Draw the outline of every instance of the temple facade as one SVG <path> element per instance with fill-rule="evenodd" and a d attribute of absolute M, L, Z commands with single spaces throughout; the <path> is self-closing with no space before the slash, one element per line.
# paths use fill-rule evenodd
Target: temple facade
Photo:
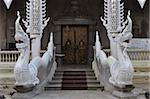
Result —
<path fill-rule="evenodd" d="M 148 97 L 149 93 L 150 75 L 150 47 L 149 22 L 150 24 L 149 15 L 149 0 L 0 0 L 0 99 L 7 95 L 15 99 L 42 99 L 39 97 L 46 99 L 56 96 L 51 96 L 51 91 L 60 90 L 71 90 L 76 93 L 80 90 L 92 90 L 85 92 L 92 98 L 92 94 L 94 91 L 94 98 L 107 99 L 136 99 L 140 97 Z M 73 95 L 79 99 L 80 95 L 75 95 L 73 92 L 68 99 Z M 59 98 L 64 96 L 56 91 Z M 95 92 L 101 93 L 100 96 L 96 96 Z M 43 98 L 42 93 L 47 96 Z M 82 94 L 87 96 L 86 94 Z"/>
<path fill-rule="evenodd" d="M 109 48 L 109 42 L 106 31 L 100 20 L 100 17 L 103 16 L 103 0 L 96 0 L 92 1 L 86 0 L 47 0 L 47 14 L 50 18 L 50 20 L 47 26 L 44 30 L 43 36 L 41 42 L 41 49 L 44 50 L 46 49 L 50 32 L 54 32 L 54 43 L 56 47 L 56 53 L 60 53 L 65 55 L 64 59 L 63 57 L 63 62 L 69 64 L 82 64 L 91 63 L 93 59 L 93 47 L 95 40 L 95 31 L 99 31 L 102 45 L 102 48 Z M 25 19 L 26 4 L 26 0 L 13 0 L 9 10 L 6 7 L 3 0 L 1 0 L 0 3 L 0 50 L 16 50 L 14 37 L 15 33 L 15 28 L 14 30 L 15 25 L 14 23 L 16 19 L 16 12 L 19 11 L 21 12 L 21 16 Z M 133 37 L 136 38 L 148 38 L 149 36 L 149 1 L 147 0 L 145 4 L 143 9 L 141 9 L 139 4 L 137 0 L 125 0 L 125 16 L 127 15 L 127 11 L 131 9 L 131 17 L 133 21 Z M 25 26 L 23 24 L 21 25 L 25 28 L 23 29 L 26 30 Z"/>

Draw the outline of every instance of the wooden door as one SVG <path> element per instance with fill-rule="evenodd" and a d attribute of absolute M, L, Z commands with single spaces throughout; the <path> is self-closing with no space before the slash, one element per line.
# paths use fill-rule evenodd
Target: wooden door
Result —
<path fill-rule="evenodd" d="M 65 25 L 67 26 L 62 26 L 63 43 L 62 45 L 63 47 L 63 51 L 65 54 L 65 56 L 63 60 L 64 64 L 86 64 L 87 62 L 87 37 L 88 27 L 86 26 L 71 26 Z"/>

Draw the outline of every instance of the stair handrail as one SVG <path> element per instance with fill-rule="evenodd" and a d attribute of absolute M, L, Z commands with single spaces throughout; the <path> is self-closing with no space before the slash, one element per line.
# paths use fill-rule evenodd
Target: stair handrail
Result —
<path fill-rule="evenodd" d="M 111 88 L 111 89 L 113 88 L 111 84 L 109 82 L 109 80 L 108 82 L 110 75 L 111 77 L 110 73 L 110 69 L 109 66 L 106 61 L 107 59 L 107 57 L 105 53 L 101 48 L 101 44 L 99 40 L 99 36 L 97 31 L 96 33 L 96 39 L 95 46 L 93 46 L 94 54 L 94 60 L 92 64 L 92 68 L 94 71 L 98 81 L 99 81 L 102 86 L 104 86 L 104 87 L 106 90 Z"/>
<path fill-rule="evenodd" d="M 55 50 L 56 52 L 56 47 L 54 47 L 54 51 L 52 60 L 50 61 L 48 66 L 47 69 L 48 70 L 47 73 L 46 78 L 40 82 L 40 84 L 35 87 L 32 92 L 32 96 L 33 96 L 40 94 L 43 90 L 44 92 L 44 86 L 45 88 L 46 84 L 52 80 L 52 76 L 53 77 L 57 67 L 57 64 L 55 59 L 56 55 Z M 40 74 L 40 73 L 39 72 L 39 74 Z"/>

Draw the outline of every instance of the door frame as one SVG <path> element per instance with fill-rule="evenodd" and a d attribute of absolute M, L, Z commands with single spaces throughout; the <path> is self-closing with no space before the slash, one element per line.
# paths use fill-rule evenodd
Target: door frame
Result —
<path fill-rule="evenodd" d="M 61 26 L 64 25 L 87 25 L 88 27 L 88 36 L 87 34 L 88 40 L 87 38 L 88 42 L 88 49 L 87 47 L 88 53 L 88 65 L 91 66 L 92 66 L 92 62 L 94 58 L 93 46 L 95 42 L 94 43 L 95 34 L 96 26 L 95 28 L 96 21 L 90 19 L 84 18 L 72 18 L 60 17 L 58 18 L 53 21 L 54 25 L 54 41 L 56 48 L 56 53 L 60 54 L 64 54 L 62 52 L 62 35 Z M 56 56 L 56 59 L 58 66 L 62 66 L 62 57 L 64 56 Z"/>

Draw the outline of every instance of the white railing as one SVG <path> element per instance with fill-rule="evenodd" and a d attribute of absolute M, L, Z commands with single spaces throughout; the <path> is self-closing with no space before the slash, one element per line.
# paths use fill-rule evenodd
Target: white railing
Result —
<path fill-rule="evenodd" d="M 143 60 L 150 60 L 150 50 L 136 49 L 128 49 L 127 51 L 129 56 L 131 60 L 140 60 L 138 61 Z M 106 51 L 107 56 L 110 56 L 110 49 L 104 49 L 105 53 Z"/>
<path fill-rule="evenodd" d="M 149 50 L 135 49 L 128 49 L 127 51 L 131 60 L 134 61 L 141 61 L 150 60 L 150 51 Z M 20 54 L 20 52 L 18 51 L 0 51 L 0 62 L 1 64 L 6 63 L 15 63 L 17 60 Z M 109 57 L 110 54 L 110 49 L 104 49 L 104 50 Z M 43 51 L 40 51 L 41 55 L 45 52 L 45 50 L 41 50 Z"/>
<path fill-rule="evenodd" d="M 0 62 L 16 62 L 20 54 L 19 51 L 0 51 Z"/>
<path fill-rule="evenodd" d="M 16 62 L 20 54 L 20 52 L 18 51 L 0 51 L 0 60 L 1 64 L 3 62 Z M 39 54 L 43 55 L 45 51 L 46 50 L 43 50 L 39 52 L 41 53 Z M 31 55 L 31 54 L 30 53 L 30 55 Z"/>

